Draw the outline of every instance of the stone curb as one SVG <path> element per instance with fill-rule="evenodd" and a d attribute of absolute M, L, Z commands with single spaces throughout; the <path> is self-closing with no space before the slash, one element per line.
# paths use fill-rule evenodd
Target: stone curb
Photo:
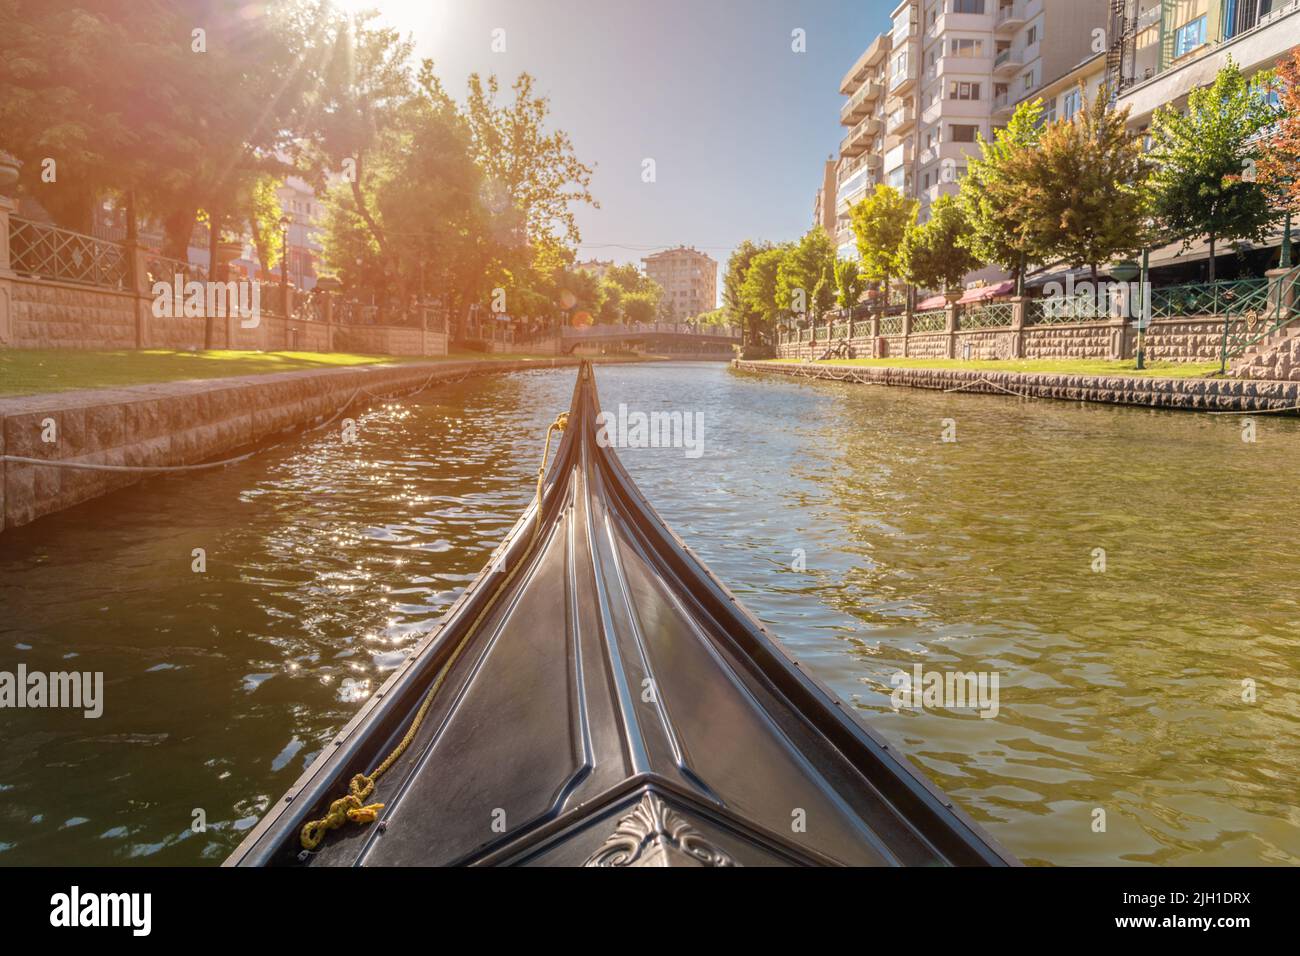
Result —
<path fill-rule="evenodd" d="M 1006 395 L 1010 392 L 1031 397 L 1195 411 L 1276 411 L 1300 406 L 1300 382 L 1235 379 L 1169 378 L 1000 371 L 872 366 L 830 366 L 783 362 L 756 362 L 735 360 L 732 367 L 746 371 L 831 381 L 852 382 L 939 390 L 962 389 L 962 394 L 985 394 Z"/>
<path fill-rule="evenodd" d="M 468 374 L 480 375 L 577 365 L 581 359 L 561 357 L 526 360 L 413 362 L 389 366 L 356 366 L 0 398 L 0 454 L 47 460 L 135 466 L 176 466 L 224 460 L 331 417 L 362 387 L 373 395 L 358 397 L 356 407 L 412 390 L 433 376 L 432 384 Z M 0 533 L 133 484 L 150 475 L 79 470 L 0 460 Z M 42 441 L 47 422 L 52 422 L 55 442 Z"/>

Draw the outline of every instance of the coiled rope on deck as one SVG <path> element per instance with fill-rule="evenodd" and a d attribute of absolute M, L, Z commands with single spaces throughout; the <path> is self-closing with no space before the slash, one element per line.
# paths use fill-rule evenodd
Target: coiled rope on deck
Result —
<path fill-rule="evenodd" d="M 359 773 L 350 778 L 347 795 L 332 801 L 325 817 L 305 823 L 300 832 L 300 844 L 307 851 L 318 849 L 328 832 L 351 822 L 363 825 L 374 822 L 386 804 L 380 803 L 364 804 L 365 800 L 373 793 L 378 781 L 406 751 L 418 733 L 438 692 L 450 671 L 486 616 L 495 606 L 495 597 L 503 592 L 526 562 L 521 558 L 466 630 L 446 661 L 441 667 L 402 739 L 389 755 L 369 774 Z M 541 509 L 544 478 L 552 435 L 568 428 L 568 413 L 562 413 L 548 426 L 542 462 L 539 468 L 534 505 L 534 529 L 529 549 L 535 546 L 541 524 Z"/>

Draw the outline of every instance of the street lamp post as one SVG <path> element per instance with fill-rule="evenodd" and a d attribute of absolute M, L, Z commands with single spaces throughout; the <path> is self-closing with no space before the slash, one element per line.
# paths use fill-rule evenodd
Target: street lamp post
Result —
<path fill-rule="evenodd" d="M 289 248 L 289 228 L 292 223 L 291 218 L 286 214 L 280 217 L 278 221 L 281 231 L 282 244 L 280 269 L 281 301 L 281 308 L 287 321 L 288 315 L 288 270 Z"/>

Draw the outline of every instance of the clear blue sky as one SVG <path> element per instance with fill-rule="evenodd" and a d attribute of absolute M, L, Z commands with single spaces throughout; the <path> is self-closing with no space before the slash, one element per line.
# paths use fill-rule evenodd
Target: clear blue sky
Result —
<path fill-rule="evenodd" d="M 579 257 L 638 262 L 650 248 L 694 244 L 721 262 L 742 238 L 793 240 L 809 228 L 823 160 L 836 151 L 843 131 L 838 124 L 840 78 L 874 36 L 886 29 L 895 0 L 451 0 L 346 0 L 345 6 L 378 8 L 391 24 L 414 36 L 419 55 L 432 57 L 449 92 L 461 98 L 469 72 L 496 72 L 506 87 L 521 70 L 533 74 L 552 106 L 554 124 L 570 133 L 580 158 L 596 167 L 592 188 L 602 208 L 578 210 L 583 242 Z M 641 182 L 642 159 L 656 161 L 657 182 Z M 492 29 L 505 29 L 506 53 L 491 52 Z M 805 30 L 807 53 L 793 53 L 791 32 Z"/>

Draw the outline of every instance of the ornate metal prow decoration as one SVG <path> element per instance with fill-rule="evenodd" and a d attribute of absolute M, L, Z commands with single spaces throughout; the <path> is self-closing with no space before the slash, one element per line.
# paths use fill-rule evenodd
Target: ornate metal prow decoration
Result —
<path fill-rule="evenodd" d="M 691 866 L 730 867 L 739 865 L 728 855 L 710 843 L 678 813 L 652 792 L 647 792 L 636 806 L 619 820 L 613 833 L 583 865 L 590 867 L 658 866 Z"/>

